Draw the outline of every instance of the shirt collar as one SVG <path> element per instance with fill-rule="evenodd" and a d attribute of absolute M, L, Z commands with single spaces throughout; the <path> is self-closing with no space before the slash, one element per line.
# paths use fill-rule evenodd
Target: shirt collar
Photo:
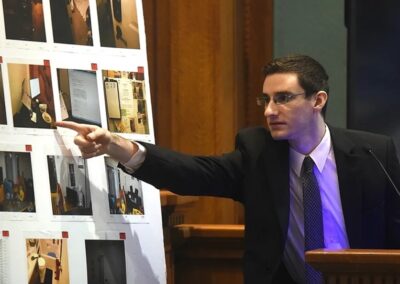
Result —
<path fill-rule="evenodd" d="M 324 167 L 330 151 L 331 147 L 331 139 L 330 132 L 328 126 L 325 126 L 325 134 L 320 142 L 317 146 L 309 155 L 313 160 L 317 167 L 320 173 L 321 173 Z M 290 147 L 290 165 L 292 169 L 293 169 L 297 176 L 300 176 L 301 169 L 302 165 L 305 155 L 301 154 Z"/>

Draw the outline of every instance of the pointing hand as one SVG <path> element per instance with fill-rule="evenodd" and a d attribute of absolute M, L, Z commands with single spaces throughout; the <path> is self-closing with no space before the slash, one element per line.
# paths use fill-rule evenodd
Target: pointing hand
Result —
<path fill-rule="evenodd" d="M 109 154 L 109 148 L 112 141 L 112 135 L 109 131 L 94 125 L 82 124 L 77 123 L 69 121 L 63 121 L 61 122 L 56 122 L 56 126 L 67 128 L 71 129 L 77 132 L 77 134 L 74 139 L 74 143 L 78 146 L 82 154 L 82 158 L 90 158 L 104 154 Z"/>

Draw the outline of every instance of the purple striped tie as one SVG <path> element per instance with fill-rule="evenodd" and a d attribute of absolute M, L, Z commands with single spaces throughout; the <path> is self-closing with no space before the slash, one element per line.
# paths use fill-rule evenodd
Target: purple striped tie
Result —
<path fill-rule="evenodd" d="M 321 198 L 317 180 L 313 170 L 314 168 L 314 162 L 311 157 L 307 156 L 304 159 L 301 172 L 301 177 L 303 188 L 304 225 L 304 230 L 305 240 L 304 247 L 305 251 L 322 248 L 325 248 L 324 241 L 323 223 L 322 212 Z M 306 283 L 314 284 L 323 283 L 323 277 L 321 273 L 311 267 L 310 265 L 306 264 Z"/>

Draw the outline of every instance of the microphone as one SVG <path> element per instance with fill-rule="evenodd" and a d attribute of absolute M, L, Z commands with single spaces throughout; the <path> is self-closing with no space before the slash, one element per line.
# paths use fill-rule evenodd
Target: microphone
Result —
<path fill-rule="evenodd" d="M 386 170 L 384 166 L 380 160 L 376 155 L 373 150 L 371 146 L 367 144 L 363 146 L 363 149 L 373 157 L 377 162 L 386 176 L 389 181 L 399 197 L 400 197 L 400 192 L 398 188 L 396 186 L 389 174 Z"/>

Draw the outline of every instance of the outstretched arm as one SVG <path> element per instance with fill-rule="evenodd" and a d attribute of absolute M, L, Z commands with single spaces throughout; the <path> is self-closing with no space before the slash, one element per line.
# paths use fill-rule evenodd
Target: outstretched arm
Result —
<path fill-rule="evenodd" d="M 56 126 L 72 129 L 77 132 L 77 134 L 74 139 L 74 143 L 79 147 L 83 158 L 90 158 L 104 154 L 108 154 L 114 159 L 122 163 L 123 164 L 129 161 L 132 156 L 138 151 L 138 146 L 130 141 L 110 132 L 110 131 L 93 125 L 81 124 L 69 121 L 63 121 L 59 122 L 56 122 Z"/>

